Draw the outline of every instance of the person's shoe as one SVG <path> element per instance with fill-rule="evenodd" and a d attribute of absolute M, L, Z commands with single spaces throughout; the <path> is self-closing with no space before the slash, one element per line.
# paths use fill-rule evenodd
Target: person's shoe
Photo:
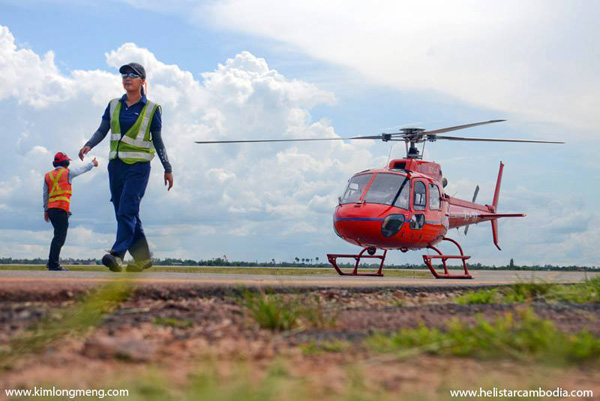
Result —
<path fill-rule="evenodd" d="M 110 269 L 111 271 L 116 272 L 122 272 L 123 270 L 122 260 L 115 252 L 111 251 L 105 255 L 102 259 L 102 263 Z"/>
<path fill-rule="evenodd" d="M 153 264 L 150 259 L 145 260 L 135 261 L 127 265 L 126 270 L 128 272 L 141 272 L 145 269 L 151 268 Z"/>
<path fill-rule="evenodd" d="M 59 265 L 60 266 L 55 267 L 51 267 L 53 268 L 47 266 L 48 270 L 51 271 L 68 271 L 70 270 L 64 267 Z"/>

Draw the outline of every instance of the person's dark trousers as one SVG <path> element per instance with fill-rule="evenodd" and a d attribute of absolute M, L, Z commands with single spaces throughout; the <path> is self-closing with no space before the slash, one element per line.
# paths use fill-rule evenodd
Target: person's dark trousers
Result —
<path fill-rule="evenodd" d="M 50 221 L 54 229 L 54 236 L 51 243 L 48 261 L 47 269 L 57 269 L 60 265 L 59 260 L 61 249 L 65 242 L 67 236 L 69 213 L 62 209 L 55 208 L 51 208 L 47 210 Z"/>
<path fill-rule="evenodd" d="M 112 248 L 122 259 L 128 250 L 136 260 L 150 259 L 150 253 L 139 215 L 140 205 L 148 183 L 150 172 L 150 162 L 139 162 L 130 165 L 118 159 L 110 161 L 108 167 L 111 197 L 114 208 L 118 226 L 116 240 Z"/>

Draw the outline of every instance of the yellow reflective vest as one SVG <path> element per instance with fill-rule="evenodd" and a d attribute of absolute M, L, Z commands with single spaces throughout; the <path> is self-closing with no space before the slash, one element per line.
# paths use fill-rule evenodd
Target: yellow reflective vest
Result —
<path fill-rule="evenodd" d="M 70 184 L 68 179 L 69 175 L 69 168 L 59 168 L 45 174 L 45 180 L 49 189 L 48 198 L 48 203 L 47 208 L 50 209 L 55 208 L 64 210 L 68 213 L 70 210 L 70 200 L 72 193 L 72 185 Z"/>
<path fill-rule="evenodd" d="M 118 158 L 124 162 L 130 164 L 138 162 L 148 162 L 152 160 L 155 154 L 155 151 L 151 136 L 150 127 L 154 114 L 160 106 L 150 101 L 147 101 L 136 121 L 130 129 L 122 136 L 119 119 L 122 103 L 118 97 L 110 101 L 110 110 L 111 138 L 109 159 L 112 160 Z"/>

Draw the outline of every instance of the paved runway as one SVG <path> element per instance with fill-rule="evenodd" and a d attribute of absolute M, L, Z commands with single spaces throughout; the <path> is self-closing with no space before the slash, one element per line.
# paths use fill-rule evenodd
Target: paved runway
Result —
<path fill-rule="evenodd" d="M 166 272 L 122 273 L 87 271 L 58 272 L 40 271 L 0 271 L 0 295 L 17 290 L 64 289 L 73 289 L 92 286 L 111 281 L 119 277 L 127 277 L 133 279 L 140 285 L 151 285 L 155 287 L 183 286 L 232 287 L 246 286 L 283 287 L 444 287 L 500 285 L 521 282 L 539 281 L 553 283 L 575 283 L 599 275 L 599 272 L 547 271 L 471 271 L 475 278 L 470 280 L 422 278 L 390 277 L 342 277 L 337 275 L 291 276 L 243 274 L 193 273 Z"/>

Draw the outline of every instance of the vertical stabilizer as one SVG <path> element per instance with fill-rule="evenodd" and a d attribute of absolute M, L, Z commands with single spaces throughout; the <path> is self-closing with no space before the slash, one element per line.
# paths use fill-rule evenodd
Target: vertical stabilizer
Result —
<path fill-rule="evenodd" d="M 501 184 L 503 171 L 504 164 L 500 161 L 500 166 L 494 195 L 493 202 L 492 201 L 493 212 L 496 212 L 497 210 L 498 203 L 500 191 Z"/>
<path fill-rule="evenodd" d="M 491 223 L 493 235 L 493 240 L 496 247 L 501 251 L 501 249 L 498 243 L 498 221 L 497 219 L 493 219 L 492 221 L 491 219 Z"/>
<path fill-rule="evenodd" d="M 497 212 L 500 190 L 502 178 L 504 163 L 500 162 L 499 172 L 498 174 L 497 181 L 492 204 L 492 212 L 495 213 Z M 502 250 L 501 249 L 498 243 L 498 220 L 492 218 L 491 223 L 493 238 L 494 243 L 498 250 Z"/>

